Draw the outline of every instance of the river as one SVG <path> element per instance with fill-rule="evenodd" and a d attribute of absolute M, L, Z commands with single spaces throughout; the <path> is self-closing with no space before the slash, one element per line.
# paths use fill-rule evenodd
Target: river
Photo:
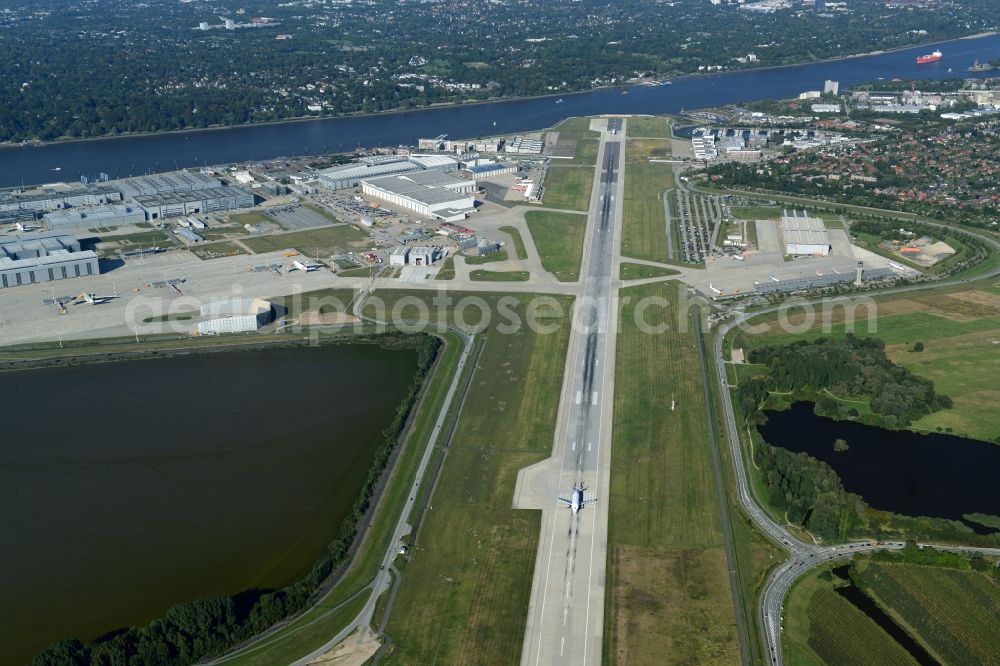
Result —
<path fill-rule="evenodd" d="M 920 434 L 909 430 L 891 431 L 854 422 L 833 420 L 815 415 L 812 403 L 798 402 L 785 411 L 767 411 L 767 423 L 757 427 L 766 442 L 796 452 L 804 452 L 830 465 L 840 477 L 846 490 L 861 496 L 872 508 L 912 516 L 939 517 L 963 522 L 980 534 L 995 531 L 963 517 L 969 514 L 980 513 L 1000 517 L 1000 494 L 995 492 L 995 481 L 1000 468 L 1000 445 L 943 434 Z M 849 450 L 835 453 L 833 443 L 838 438 L 846 440 Z"/>
<path fill-rule="evenodd" d="M 418 138 L 446 134 L 456 139 L 545 128 L 567 117 L 609 113 L 659 114 L 753 100 L 791 97 L 805 90 L 822 90 L 825 79 L 838 80 L 843 88 L 882 77 L 941 79 L 953 76 L 973 76 L 964 70 L 977 58 L 982 61 L 1000 58 L 1000 35 L 958 40 L 936 45 L 944 54 L 942 62 L 917 66 L 915 56 L 933 50 L 926 45 L 889 53 L 788 67 L 676 78 L 671 85 L 630 87 L 626 96 L 621 88 L 601 89 L 563 96 L 564 103 L 557 104 L 555 98 L 536 98 L 434 108 L 419 111 L 250 126 L 204 131 L 182 132 L 17 147 L 0 148 L 0 188 L 80 178 L 84 175 L 93 178 L 103 171 L 114 178 L 194 166 L 351 150 L 357 147 L 413 145 Z"/>
<path fill-rule="evenodd" d="M 74 637 L 86 641 L 122 626 L 145 624 L 172 605 L 202 596 L 280 587 L 304 575 L 338 531 L 363 484 L 385 427 L 390 424 L 416 370 L 416 352 L 357 345 L 198 354 L 160 359 L 0 373 L 4 426 L 0 446 L 0 523 L 3 527 L 3 565 L 0 569 L 0 646 L 0 663 L 22 664 L 52 641 Z"/>

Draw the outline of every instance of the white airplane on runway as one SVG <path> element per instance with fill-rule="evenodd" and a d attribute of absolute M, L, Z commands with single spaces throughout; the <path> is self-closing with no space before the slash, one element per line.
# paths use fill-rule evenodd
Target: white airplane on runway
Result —
<path fill-rule="evenodd" d="M 721 289 L 715 288 L 712 283 L 709 283 L 709 288 L 711 292 L 717 295 L 721 295 L 724 291 Z"/>
<path fill-rule="evenodd" d="M 585 499 L 584 494 L 586 488 L 582 482 L 573 486 L 571 498 L 558 497 L 558 501 L 568 505 L 571 509 L 574 516 L 586 505 L 597 501 L 596 498 Z"/>
<path fill-rule="evenodd" d="M 99 295 L 92 293 L 86 292 L 81 295 L 85 302 L 94 305 L 104 304 L 114 299 L 120 298 L 120 295 L 116 294 L 112 295 Z"/>
<path fill-rule="evenodd" d="M 310 272 L 318 270 L 324 266 L 318 263 L 305 263 L 295 260 L 292 262 L 294 269 L 299 270 L 305 272 Z"/>
<path fill-rule="evenodd" d="M 770 275 L 769 278 L 772 281 L 776 282 L 780 282 L 780 280 L 776 277 L 774 275 Z"/>

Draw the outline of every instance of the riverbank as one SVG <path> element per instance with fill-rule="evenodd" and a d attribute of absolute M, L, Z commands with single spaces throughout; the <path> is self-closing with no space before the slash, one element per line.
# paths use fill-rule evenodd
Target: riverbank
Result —
<path fill-rule="evenodd" d="M 0 142 L 0 149 L 37 148 L 56 145 L 82 144 L 117 139 L 127 139 L 188 134 L 195 135 L 202 133 L 245 128 L 275 126 L 349 119 L 360 119 L 375 118 L 426 111 L 453 109 L 509 102 L 535 101 L 582 95 L 602 90 L 645 88 L 649 83 L 635 82 L 595 86 L 542 95 L 521 95 L 493 97 L 487 99 L 443 102 L 417 108 L 399 108 L 373 112 L 362 112 L 333 115 L 321 115 L 297 116 L 272 120 L 195 128 L 181 128 L 155 131 L 93 136 L 81 138 L 64 138 L 47 141 L 32 140 Z M 785 64 L 733 69 L 719 72 L 692 72 L 656 79 L 660 82 L 674 82 L 744 73 L 756 73 L 833 63 L 896 53 L 917 48 L 935 46 L 961 40 L 967 41 L 994 36 L 1000 33 L 994 32 L 984 32 L 969 35 L 926 42 L 918 42 L 893 48 Z"/>

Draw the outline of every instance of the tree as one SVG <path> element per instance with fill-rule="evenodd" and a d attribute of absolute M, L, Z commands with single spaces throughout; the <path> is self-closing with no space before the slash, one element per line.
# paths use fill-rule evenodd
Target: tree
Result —
<path fill-rule="evenodd" d="M 923 352 L 924 350 L 924 343 L 917 341 L 919 342 L 916 342 L 913 348 L 914 353 L 915 352 Z"/>
<path fill-rule="evenodd" d="M 833 447 L 835 452 L 841 453 L 849 450 L 849 446 L 846 440 L 842 438 L 837 438 L 834 442 Z"/>

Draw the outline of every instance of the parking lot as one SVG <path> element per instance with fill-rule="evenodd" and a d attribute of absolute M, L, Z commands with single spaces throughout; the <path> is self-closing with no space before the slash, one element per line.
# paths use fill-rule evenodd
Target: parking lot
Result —
<path fill-rule="evenodd" d="M 265 209 L 268 215 L 288 230 L 295 231 L 330 225 L 332 221 L 320 213 L 304 205 L 289 205 Z"/>
<path fill-rule="evenodd" d="M 677 193 L 678 228 L 681 260 L 687 263 L 703 263 L 712 251 L 715 228 L 721 221 L 721 211 L 717 198 L 693 194 L 682 190 Z"/>

